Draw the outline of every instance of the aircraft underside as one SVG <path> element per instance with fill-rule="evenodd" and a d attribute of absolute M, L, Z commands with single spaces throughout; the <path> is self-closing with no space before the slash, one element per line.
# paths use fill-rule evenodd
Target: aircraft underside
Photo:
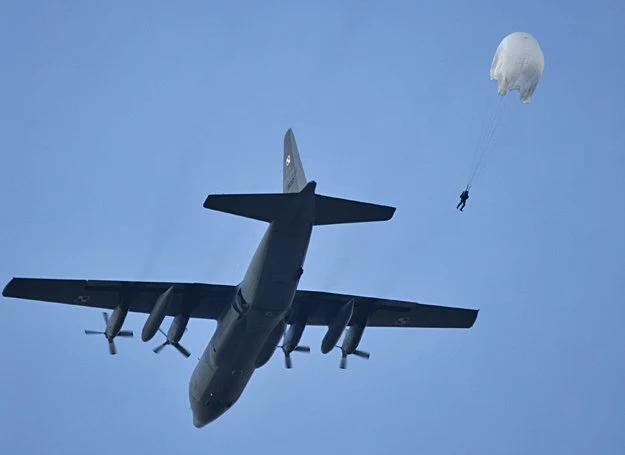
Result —
<path fill-rule="evenodd" d="M 348 355 L 368 358 L 368 354 L 357 349 L 366 327 L 392 327 L 471 328 L 477 318 L 478 310 L 448 307 L 381 298 L 316 291 L 298 290 L 313 226 L 390 220 L 396 209 L 392 207 L 316 194 L 316 183 L 306 179 L 292 131 L 288 130 L 284 140 L 283 171 L 283 193 L 208 195 L 203 207 L 269 223 L 268 227 L 250 263 L 242 281 L 237 285 L 171 282 L 35 278 L 13 277 L 3 290 L 2 296 L 111 310 L 111 314 L 104 312 L 105 326 L 103 331 L 85 330 L 89 334 L 104 335 L 111 354 L 116 354 L 115 337 L 133 337 L 132 330 L 121 330 L 128 312 L 148 314 L 141 335 L 141 340 L 148 343 L 160 330 L 166 340 L 153 349 L 157 353 L 170 344 L 186 357 L 191 355 L 180 343 L 190 319 L 217 320 L 217 328 L 195 368 L 189 382 L 189 397 L 195 427 L 202 427 L 219 417 L 236 403 L 256 369 L 266 364 L 274 353 L 281 339 L 286 367 L 291 368 L 291 352 L 309 352 L 310 348 L 298 345 L 306 325 L 328 327 L 321 344 L 321 352 L 325 354 L 336 348 L 340 338 L 345 333 L 340 349 L 342 353 L 340 367 L 345 368 Z M 173 318 L 167 334 L 160 329 L 166 315 Z"/>
<path fill-rule="evenodd" d="M 312 230 L 314 184 L 311 191 L 304 192 L 297 205 L 286 208 L 282 217 L 270 224 L 258 247 L 232 303 L 218 322 L 218 326 L 191 377 L 189 392 L 195 427 L 203 426 L 221 415 L 237 401 L 251 377 L 255 369 L 265 364 L 274 352 L 284 332 L 287 314 L 291 307 L 302 272 Z"/>

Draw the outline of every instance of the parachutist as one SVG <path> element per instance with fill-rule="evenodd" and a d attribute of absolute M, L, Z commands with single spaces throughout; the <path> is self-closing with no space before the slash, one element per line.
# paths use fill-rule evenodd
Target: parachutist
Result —
<path fill-rule="evenodd" d="M 537 40 L 527 32 L 514 32 L 503 38 L 497 48 L 491 64 L 490 73 L 490 79 L 497 82 L 497 94 L 502 97 L 508 92 L 518 91 L 521 103 L 529 104 L 544 70 L 544 55 Z M 481 138 L 481 145 L 475 149 L 472 168 L 469 174 L 467 191 L 481 172 L 483 164 L 506 106 L 506 102 L 502 98 L 495 111 L 490 114 L 489 126 L 485 129 L 486 133 Z M 464 208 L 465 203 L 461 200 L 457 208 Z"/>
<path fill-rule="evenodd" d="M 469 194 L 468 189 L 465 189 L 460 195 L 460 201 L 457 206 L 456 208 L 462 211 L 466 204 L 466 200 L 469 198 Z"/>

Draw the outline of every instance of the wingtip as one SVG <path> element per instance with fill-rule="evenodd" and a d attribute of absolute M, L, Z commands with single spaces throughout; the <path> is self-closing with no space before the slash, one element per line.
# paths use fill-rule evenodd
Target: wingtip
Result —
<path fill-rule="evenodd" d="M 15 280 L 15 277 L 13 277 L 4 287 L 2 292 L 2 296 L 5 297 L 11 297 L 10 290 Z"/>
<path fill-rule="evenodd" d="M 380 215 L 379 221 L 388 221 L 392 219 L 395 213 L 396 209 L 395 207 L 387 206 L 383 206 L 385 210 L 385 212 L 381 217 Z"/>
<path fill-rule="evenodd" d="M 474 325 L 477 319 L 479 313 L 479 309 L 475 309 L 474 312 L 474 316 L 468 328 L 472 328 Z"/>
<path fill-rule="evenodd" d="M 219 195 L 215 194 L 209 194 L 206 198 L 203 204 L 203 207 L 207 209 L 214 209 L 214 203 L 216 199 L 217 199 Z"/>

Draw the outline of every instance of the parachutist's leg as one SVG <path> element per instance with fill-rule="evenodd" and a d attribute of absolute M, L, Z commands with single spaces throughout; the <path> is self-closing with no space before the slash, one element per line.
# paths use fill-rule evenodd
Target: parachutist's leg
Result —
<path fill-rule="evenodd" d="M 462 199 L 457 205 L 457 207 L 455 208 L 459 209 L 460 205 L 461 207 L 462 201 Z"/>

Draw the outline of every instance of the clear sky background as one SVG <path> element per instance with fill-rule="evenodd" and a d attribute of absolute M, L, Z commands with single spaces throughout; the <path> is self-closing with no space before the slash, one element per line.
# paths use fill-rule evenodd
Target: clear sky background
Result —
<path fill-rule="evenodd" d="M 104 328 L 100 310 L 10 299 L 0 302 L 0 446 L 3 453 L 273 453 L 417 453 L 432 454 L 625 453 L 625 192 L 625 3 L 621 0 L 554 2 L 531 0 L 520 3 L 446 1 L 430 2 L 189 2 L 3 1 L 0 7 L 0 252 L 1 286 L 14 276 L 236 283 L 241 279 L 265 227 L 262 223 L 202 209 L 208 193 L 281 191 L 282 140 L 287 128 L 293 127 L 308 178 L 317 180 L 320 193 L 397 206 L 396 216 L 388 223 L 321 227 L 314 231 L 300 287 L 481 309 L 471 330 L 370 329 L 360 344 L 372 359 L 349 358 L 348 371 L 339 370 L 339 352 L 319 353 L 324 329 L 307 327 L 303 339 L 313 353 L 293 355 L 294 370 L 286 371 L 280 352 L 256 372 L 239 402 L 220 419 L 200 430 L 193 427 L 187 394 L 189 376 L 216 326 L 212 321 L 191 321 L 182 342 L 193 354 L 188 360 L 169 347 L 157 356 L 150 350 L 162 340 L 139 341 L 145 315 L 130 314 L 124 327 L 135 331 L 136 339 L 118 339 L 118 356 L 109 356 L 104 337 L 85 337 L 83 330 Z M 545 55 L 545 71 L 530 105 L 521 105 L 515 92 L 507 96 L 505 112 L 464 214 L 454 210 L 468 175 L 485 116 L 498 101 L 488 70 L 499 40 L 512 31 L 526 31 L 538 38 Z"/>

